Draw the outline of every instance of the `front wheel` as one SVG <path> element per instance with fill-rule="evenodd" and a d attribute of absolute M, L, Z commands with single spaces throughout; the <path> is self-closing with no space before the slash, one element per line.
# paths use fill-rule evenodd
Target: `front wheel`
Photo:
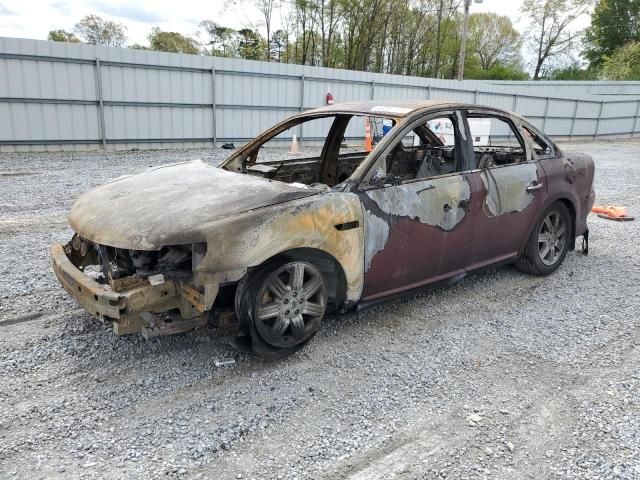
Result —
<path fill-rule="evenodd" d="M 289 355 L 303 346 L 319 329 L 326 310 L 328 297 L 326 283 L 321 272 L 312 264 L 300 261 L 271 263 L 250 274 L 238 292 L 237 312 L 243 324 L 249 327 L 253 351 L 259 356 L 269 358 L 279 358 Z"/>
<path fill-rule="evenodd" d="M 571 216 L 566 206 L 562 202 L 557 202 L 547 209 L 535 226 L 526 247 L 523 255 L 516 263 L 516 267 L 523 272 L 536 275 L 548 275 L 557 269 L 563 262 L 569 247 L 572 231 Z"/>

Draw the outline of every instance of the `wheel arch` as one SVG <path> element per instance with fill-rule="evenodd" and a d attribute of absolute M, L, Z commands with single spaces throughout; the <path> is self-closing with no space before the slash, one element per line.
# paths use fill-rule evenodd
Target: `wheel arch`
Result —
<path fill-rule="evenodd" d="M 576 210 L 575 205 L 569 198 L 565 197 L 560 197 L 554 202 L 560 202 L 566 206 L 570 214 L 571 224 L 571 234 L 569 240 L 569 249 L 574 251 L 575 247 L 575 243 L 576 221 Z"/>
<path fill-rule="evenodd" d="M 543 207 L 540 211 L 541 212 L 530 225 L 521 247 L 520 250 L 520 255 L 524 252 L 530 237 L 533 233 L 534 227 L 550 206 L 558 202 L 562 203 L 569 211 L 571 222 L 571 232 L 569 244 L 569 249 L 573 250 L 575 247 L 576 217 L 576 209 L 574 201 L 568 197 L 563 195 L 548 198 Z"/>

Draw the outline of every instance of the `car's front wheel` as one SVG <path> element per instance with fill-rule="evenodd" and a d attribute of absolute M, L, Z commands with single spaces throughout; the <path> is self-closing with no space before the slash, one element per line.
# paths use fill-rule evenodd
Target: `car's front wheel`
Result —
<path fill-rule="evenodd" d="M 249 275 L 238 288 L 236 309 L 242 324 L 250 331 L 253 351 L 260 356 L 270 358 L 280 358 L 295 352 L 318 331 L 326 311 L 328 298 L 326 283 L 321 272 L 313 264 L 301 261 L 269 262 Z"/>
<path fill-rule="evenodd" d="M 557 269 L 563 262 L 569 248 L 572 230 L 571 216 L 566 206 L 560 202 L 556 202 L 548 208 L 534 227 L 522 257 L 517 260 L 516 267 L 523 272 L 538 275 L 548 275 Z"/>

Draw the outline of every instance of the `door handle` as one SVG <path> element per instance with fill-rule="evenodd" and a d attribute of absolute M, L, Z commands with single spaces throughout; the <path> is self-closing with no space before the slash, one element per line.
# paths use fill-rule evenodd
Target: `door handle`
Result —
<path fill-rule="evenodd" d="M 534 181 L 533 181 L 526 187 L 526 191 L 529 192 L 538 190 L 542 188 L 544 184 L 540 182 Z"/>

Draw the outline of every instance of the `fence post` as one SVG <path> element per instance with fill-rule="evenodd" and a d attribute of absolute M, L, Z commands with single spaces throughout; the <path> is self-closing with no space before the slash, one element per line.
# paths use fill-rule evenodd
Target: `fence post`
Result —
<path fill-rule="evenodd" d="M 370 99 L 373 100 L 375 99 L 375 80 L 372 80 L 371 83 Z"/>
<path fill-rule="evenodd" d="M 513 95 L 512 112 L 514 112 L 515 113 L 517 109 L 518 99 L 518 95 L 516 94 Z"/>
<path fill-rule="evenodd" d="M 575 101 L 573 113 L 572 117 L 570 134 L 569 137 L 571 141 L 573 139 L 575 123 L 576 118 L 579 105 L 579 100 L 576 99 Z"/>
<path fill-rule="evenodd" d="M 104 108 L 103 94 L 102 85 L 101 70 L 101 66 L 99 57 L 96 57 L 95 63 L 96 65 L 96 88 L 98 97 L 99 121 L 99 125 L 101 137 L 102 149 L 106 151 L 106 136 Z"/>
<path fill-rule="evenodd" d="M 211 68 L 212 84 L 212 120 L 213 124 L 212 129 L 212 133 L 213 147 L 215 148 L 217 141 L 216 116 L 217 113 L 216 108 L 216 73 L 215 66 Z"/>
<path fill-rule="evenodd" d="M 637 103 L 636 111 L 635 115 L 634 122 L 631 134 L 631 136 L 632 138 L 635 134 L 637 128 L 638 118 L 640 114 L 640 100 L 638 100 Z"/>
<path fill-rule="evenodd" d="M 545 109 L 544 112 L 542 128 L 542 132 L 545 133 L 546 124 L 547 120 L 548 113 L 550 101 L 550 97 L 546 97 Z"/>
<path fill-rule="evenodd" d="M 300 92 L 299 107 L 299 111 L 302 112 L 304 108 L 304 93 L 305 79 L 305 75 L 301 73 L 300 80 Z M 299 141 L 302 142 L 303 134 L 303 127 L 304 123 L 300 123 L 299 134 Z"/>
<path fill-rule="evenodd" d="M 477 88 L 476 87 L 474 94 L 474 104 L 477 104 L 478 102 L 478 97 L 479 93 Z"/>
<path fill-rule="evenodd" d="M 599 133 L 600 127 L 600 123 L 602 115 L 604 102 L 605 101 L 601 101 L 598 116 L 597 118 L 595 131 L 594 136 L 594 140 L 597 139 Z"/>
<path fill-rule="evenodd" d="M 431 85 L 427 85 L 427 100 L 431 100 Z"/>

